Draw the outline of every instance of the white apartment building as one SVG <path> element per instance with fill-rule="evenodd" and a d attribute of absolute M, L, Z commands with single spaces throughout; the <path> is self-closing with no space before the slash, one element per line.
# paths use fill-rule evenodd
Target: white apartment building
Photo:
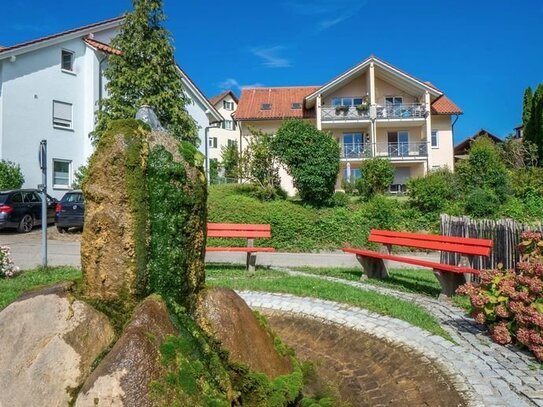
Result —
<path fill-rule="evenodd" d="M 37 157 L 40 141 L 46 139 L 48 146 L 48 192 L 58 199 L 71 187 L 75 171 L 86 162 L 94 150 L 88 135 L 94 128 L 95 114 L 99 100 L 106 95 L 103 72 L 109 54 L 121 52 L 108 45 L 119 29 L 123 16 L 0 49 L 0 158 L 19 164 L 25 177 L 24 187 L 35 188 L 42 181 Z M 185 91 L 191 102 L 186 109 L 198 124 L 200 140 L 204 140 L 206 128 L 212 123 L 221 121 L 222 117 L 185 73 L 179 69 Z M 205 152 L 203 142 L 199 150 Z"/>

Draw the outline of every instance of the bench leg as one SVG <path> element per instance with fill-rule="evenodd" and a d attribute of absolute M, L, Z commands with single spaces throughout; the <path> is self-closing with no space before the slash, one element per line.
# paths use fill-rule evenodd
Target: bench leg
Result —
<path fill-rule="evenodd" d="M 383 259 L 363 256 L 357 254 L 357 259 L 361 265 L 365 273 L 368 278 L 385 279 L 389 277 L 387 265 Z M 364 273 L 361 278 L 364 279 Z"/>
<path fill-rule="evenodd" d="M 253 273 L 255 272 L 256 266 L 256 253 L 252 253 L 248 252 L 247 254 L 247 258 L 246 267 L 248 272 Z"/>
<path fill-rule="evenodd" d="M 448 272 L 444 272 L 439 270 L 433 269 L 434 273 L 440 283 L 443 292 L 439 295 L 440 299 L 452 297 L 455 293 L 457 288 L 462 285 L 466 283 L 466 278 L 464 274 L 460 273 Z"/>

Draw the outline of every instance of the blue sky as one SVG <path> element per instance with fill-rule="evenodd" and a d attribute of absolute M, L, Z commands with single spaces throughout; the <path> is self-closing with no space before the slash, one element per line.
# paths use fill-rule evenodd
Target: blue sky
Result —
<path fill-rule="evenodd" d="M 442 90 L 465 111 L 455 127 L 455 137 L 457 142 L 483 128 L 499 136 L 506 136 L 520 121 L 523 91 L 529 84 L 533 87 L 543 80 L 543 44 L 541 30 L 543 19 L 543 0 L 465 0 L 447 1 L 425 0 L 346 0 L 202 1 L 165 0 L 166 26 L 173 34 L 177 60 L 207 96 L 212 96 L 226 88 L 232 88 L 237 94 L 243 86 L 321 85 L 372 54 L 421 79 L 431 82 Z M 2 5 L 2 23 L 0 27 L 0 45 L 9 45 L 119 15 L 132 6 L 129 0 L 94 0 L 90 2 L 26 0 L 13 0 Z"/>

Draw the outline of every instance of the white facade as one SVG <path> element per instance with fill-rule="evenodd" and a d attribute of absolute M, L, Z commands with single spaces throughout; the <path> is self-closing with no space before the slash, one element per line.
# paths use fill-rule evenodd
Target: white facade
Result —
<path fill-rule="evenodd" d="M 237 108 L 238 100 L 236 96 L 232 92 L 228 91 L 211 99 L 211 102 L 222 117 L 222 121 L 220 127 L 214 127 L 209 130 L 208 139 L 208 156 L 210 160 L 216 159 L 214 160 L 222 161 L 222 154 L 223 148 L 233 143 L 239 144 L 240 133 L 236 122 L 233 116 Z"/>
<path fill-rule="evenodd" d="M 118 18 L 24 44 L 0 50 L 0 159 L 11 161 L 20 165 L 25 178 L 24 188 L 33 188 L 42 183 L 37 157 L 40 140 L 48 140 L 48 193 L 59 199 L 71 187 L 75 171 L 85 163 L 94 150 L 88 135 L 94 128 L 95 113 L 99 99 L 104 94 L 101 74 L 108 54 L 88 44 L 84 40 L 87 36 L 106 45 L 116 33 L 122 20 Z M 183 72 L 182 77 L 185 92 L 192 102 L 186 108 L 197 123 L 200 137 L 204 141 L 204 130 L 210 122 L 220 120 L 220 116 Z M 72 70 L 62 69 L 61 61 L 64 52 L 73 54 Z"/>

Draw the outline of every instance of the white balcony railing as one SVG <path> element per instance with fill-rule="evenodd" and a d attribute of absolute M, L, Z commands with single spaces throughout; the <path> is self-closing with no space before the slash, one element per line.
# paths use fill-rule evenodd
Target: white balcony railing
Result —
<path fill-rule="evenodd" d="M 333 121 L 356 120 L 370 120 L 370 111 L 369 106 L 365 107 L 353 106 L 321 106 L 321 115 L 322 121 Z"/>
<path fill-rule="evenodd" d="M 426 118 L 426 109 L 424 104 L 413 103 L 415 104 L 403 104 L 383 106 L 376 106 L 376 117 L 379 119 L 391 119 Z"/>
<path fill-rule="evenodd" d="M 395 143 L 376 143 L 346 144 L 342 144 L 341 158 L 346 159 L 356 159 L 369 158 L 374 156 L 381 157 L 386 157 L 392 159 L 402 159 L 423 158 L 428 156 L 428 142 L 417 142 L 399 143 Z"/>

